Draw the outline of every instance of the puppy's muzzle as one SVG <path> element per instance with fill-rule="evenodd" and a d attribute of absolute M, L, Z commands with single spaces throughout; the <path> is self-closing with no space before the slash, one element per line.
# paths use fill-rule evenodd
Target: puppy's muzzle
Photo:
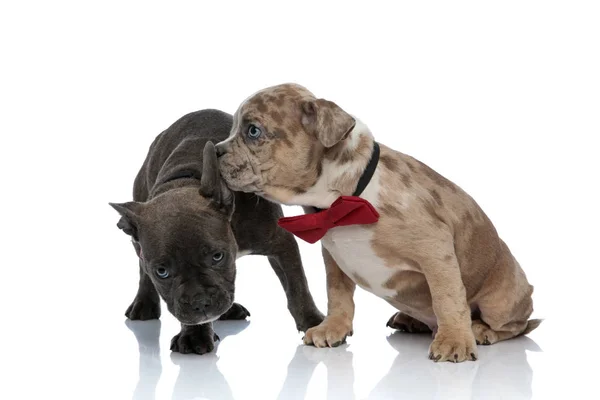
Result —
<path fill-rule="evenodd" d="M 202 290 L 194 291 L 186 291 L 180 295 L 177 301 L 177 316 L 180 321 L 186 323 L 199 323 L 218 316 L 227 310 L 230 305 L 229 296 L 221 292 L 215 287 L 210 287 Z"/>
<path fill-rule="evenodd" d="M 198 294 L 192 297 L 186 296 L 182 296 L 179 301 L 181 308 L 189 313 L 193 313 L 202 311 L 210 307 L 213 301 L 211 296 Z"/>
<path fill-rule="evenodd" d="M 217 157 L 220 157 L 228 153 L 230 149 L 230 144 L 227 142 L 223 142 L 221 143 L 220 143 L 215 146 Z"/>

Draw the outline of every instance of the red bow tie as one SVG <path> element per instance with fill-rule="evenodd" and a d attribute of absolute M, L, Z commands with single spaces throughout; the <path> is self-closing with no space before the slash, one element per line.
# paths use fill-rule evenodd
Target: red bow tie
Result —
<path fill-rule="evenodd" d="M 359 197 L 353 196 L 341 196 L 332 204 L 330 208 L 316 213 L 297 216 L 280 218 L 278 222 L 279 226 L 300 238 L 310 243 L 314 243 L 321 239 L 329 229 L 339 226 L 344 226 L 358 224 L 371 224 L 377 222 L 379 218 L 379 214 L 369 202 Z"/>

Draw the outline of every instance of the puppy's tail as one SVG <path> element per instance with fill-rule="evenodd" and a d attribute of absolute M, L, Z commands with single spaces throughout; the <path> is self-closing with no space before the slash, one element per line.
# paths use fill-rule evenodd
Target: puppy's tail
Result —
<path fill-rule="evenodd" d="M 525 335 L 531 332 L 537 328 L 543 321 L 543 319 L 531 319 L 533 320 L 529 320 L 524 331 L 520 334 L 522 335 Z"/>

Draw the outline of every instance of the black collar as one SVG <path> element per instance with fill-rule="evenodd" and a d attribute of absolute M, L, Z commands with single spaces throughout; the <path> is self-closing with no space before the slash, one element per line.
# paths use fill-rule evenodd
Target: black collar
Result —
<path fill-rule="evenodd" d="M 357 186 L 352 196 L 360 196 L 369 183 L 374 174 L 379 161 L 380 153 L 380 148 L 378 142 L 374 141 L 373 151 L 369 162 L 366 167 L 357 184 Z M 319 208 L 318 208 L 314 207 L 317 212 L 324 210 Z"/>
<path fill-rule="evenodd" d="M 378 164 L 380 153 L 380 149 L 378 143 L 374 141 L 373 151 L 370 160 L 358 182 L 356 189 L 353 194 L 353 196 L 360 196 L 366 187 L 369 183 L 375 171 Z"/>

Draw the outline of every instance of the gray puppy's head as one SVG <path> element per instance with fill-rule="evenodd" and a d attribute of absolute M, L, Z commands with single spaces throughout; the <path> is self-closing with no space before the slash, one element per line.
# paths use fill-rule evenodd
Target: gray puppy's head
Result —
<path fill-rule="evenodd" d="M 209 142 L 204 150 L 203 168 L 200 186 L 185 186 L 169 190 L 145 202 L 110 203 L 122 215 L 117 226 L 132 237 L 134 245 L 140 256 L 142 269 L 150 278 L 172 314 L 181 322 L 189 325 L 205 323 L 216 319 L 230 308 L 234 299 L 235 263 L 237 246 L 230 224 L 234 206 L 233 195 L 222 182 L 218 169 L 214 146 Z"/>

